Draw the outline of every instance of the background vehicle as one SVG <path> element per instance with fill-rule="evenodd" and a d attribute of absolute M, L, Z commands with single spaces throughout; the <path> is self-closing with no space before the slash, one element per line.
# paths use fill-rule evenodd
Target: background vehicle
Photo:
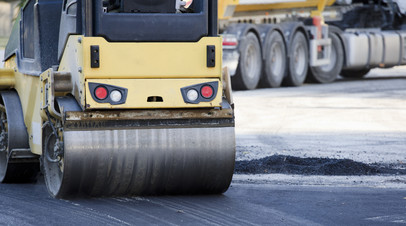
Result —
<path fill-rule="evenodd" d="M 233 174 L 235 154 L 234 117 L 229 89 L 223 83 L 221 59 L 221 39 L 217 32 L 217 2 L 212 0 L 195 1 L 187 10 L 181 7 L 181 2 L 173 0 L 156 0 L 147 4 L 141 0 L 104 1 L 100 0 L 28 0 L 17 19 L 5 52 L 5 70 L 0 71 L 1 106 L 0 135 L 0 182 L 26 181 L 36 177 L 41 163 L 49 193 L 56 198 L 83 194 L 92 196 L 207 193 L 221 193 L 227 190 Z M 196 25 L 192 28 L 187 26 L 190 22 Z"/>
<path fill-rule="evenodd" d="M 334 81 L 339 76 L 361 78 L 372 68 L 379 67 L 385 68 L 406 64 L 405 36 L 406 10 L 406 2 L 399 0 L 376 0 L 372 1 L 362 0 L 312 0 L 300 1 L 266 0 L 262 1 L 248 0 L 219 0 L 219 19 L 220 29 L 224 38 L 224 64 L 229 67 L 232 77 L 233 89 L 254 89 L 258 87 L 278 87 L 283 83 L 289 86 L 298 86 L 307 80 L 312 82 L 325 83 Z"/>

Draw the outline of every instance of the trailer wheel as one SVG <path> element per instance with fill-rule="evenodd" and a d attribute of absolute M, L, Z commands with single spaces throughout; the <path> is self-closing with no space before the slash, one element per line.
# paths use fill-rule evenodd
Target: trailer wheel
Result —
<path fill-rule="evenodd" d="M 264 72 L 262 77 L 260 83 L 262 87 L 269 87 L 273 88 L 281 86 L 282 81 L 285 76 L 286 72 L 286 64 L 287 60 L 286 51 L 286 46 L 280 33 L 274 30 L 266 39 L 265 48 Z"/>
<path fill-rule="evenodd" d="M 299 86 L 303 84 L 306 78 L 307 73 L 308 69 L 308 61 L 309 53 L 306 36 L 301 32 L 296 32 L 290 44 L 289 53 L 289 61 L 288 66 L 289 72 L 287 76 L 283 81 L 285 85 L 292 86 Z"/>
<path fill-rule="evenodd" d="M 370 69 L 361 69 L 359 70 L 342 70 L 340 74 L 341 76 L 345 78 L 360 79 L 364 77 L 365 77 L 365 75 L 369 73 Z"/>
<path fill-rule="evenodd" d="M 308 78 L 310 82 L 323 83 L 330 83 L 334 81 L 337 77 L 342 69 L 344 60 L 343 55 L 344 55 L 343 51 L 343 47 L 341 42 L 338 36 L 334 33 L 329 33 L 329 37 L 332 41 L 331 50 L 331 55 L 330 62 L 328 65 L 316 67 L 310 67 Z"/>
<path fill-rule="evenodd" d="M 261 52 L 261 48 L 258 40 L 255 34 L 250 31 L 245 37 L 245 38 L 241 40 L 240 53 L 240 58 L 236 72 L 235 76 L 232 77 L 232 87 L 235 89 L 244 90 L 249 89 L 247 90 L 255 89 L 259 82 L 261 75 L 262 65 Z"/>

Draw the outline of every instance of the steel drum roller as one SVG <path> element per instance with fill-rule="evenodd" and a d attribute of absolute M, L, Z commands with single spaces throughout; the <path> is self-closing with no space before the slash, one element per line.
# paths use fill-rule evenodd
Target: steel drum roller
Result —
<path fill-rule="evenodd" d="M 46 162 L 45 167 L 45 173 L 53 176 L 45 177 L 50 193 L 56 197 L 65 197 L 71 194 L 81 194 L 93 196 L 176 194 L 221 193 L 227 190 L 231 181 L 234 168 L 235 150 L 235 136 L 233 127 L 215 127 L 211 128 L 168 128 L 113 130 L 72 131 L 64 131 L 64 155 L 63 164 L 59 166 L 55 163 Z M 59 167 L 60 172 L 56 174 L 52 167 Z"/>

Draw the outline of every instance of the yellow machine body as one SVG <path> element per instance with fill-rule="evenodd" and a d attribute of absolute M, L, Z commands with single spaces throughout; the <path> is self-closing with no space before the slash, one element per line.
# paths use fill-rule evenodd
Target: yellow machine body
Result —
<path fill-rule="evenodd" d="M 0 161 L 0 182 L 12 182 L 20 178 L 29 179 L 37 175 L 41 163 L 47 188 L 51 196 L 61 198 L 80 195 L 99 196 L 210 193 L 222 193 L 228 189 L 233 175 L 235 156 L 234 114 L 231 93 L 230 79 L 226 69 L 222 69 L 222 38 L 218 35 L 214 9 L 195 4 L 202 12 L 173 12 L 174 3 L 163 7 L 153 4 L 153 10 L 163 10 L 162 15 L 153 25 L 159 24 L 152 34 L 145 17 L 155 18 L 153 14 L 127 13 L 117 14 L 117 10 L 127 10 L 140 5 L 148 12 L 150 5 L 140 1 L 133 1 L 136 6 L 126 5 L 110 12 L 101 9 L 105 2 L 98 0 L 87 1 L 81 5 L 72 0 L 65 9 L 62 1 L 56 1 L 51 4 L 38 0 L 30 0 L 26 5 L 13 30 L 12 37 L 18 38 L 18 43 L 10 41 L 6 50 L 5 70 L 0 70 Z M 178 27 L 167 28 L 166 20 L 173 20 L 179 23 L 184 22 L 183 18 L 191 18 L 207 25 L 210 31 L 192 30 L 186 35 L 179 34 Z M 103 34 L 92 34 L 93 28 L 101 23 L 91 21 L 92 16 L 86 15 L 82 19 L 74 16 L 82 11 L 66 9 L 74 5 L 92 11 L 101 17 L 110 16 L 103 24 L 107 32 Z M 141 24 L 136 29 L 129 31 L 124 28 L 109 30 L 116 21 L 108 19 L 126 17 L 129 24 Z M 57 18 L 61 9 L 61 23 L 44 23 L 44 18 Z M 33 33 L 35 45 L 29 45 L 27 36 L 19 30 Z M 35 22 L 32 26 L 23 26 L 30 15 Z M 73 28 L 79 21 L 86 29 L 81 31 Z M 38 6 L 42 10 L 36 15 Z M 37 30 L 44 31 L 40 36 Z M 205 4 L 214 4 L 212 0 Z"/>
<path fill-rule="evenodd" d="M 204 38 L 196 43 L 109 43 L 103 38 L 76 36 L 71 36 L 64 52 L 59 69 L 60 72 L 67 72 L 71 73 L 72 84 L 71 91 L 59 93 L 59 95 L 65 95 L 70 92 L 78 101 L 84 110 L 111 109 L 139 109 L 220 107 L 222 100 L 222 92 L 217 92 L 217 96 L 212 101 L 195 104 L 185 103 L 180 92 L 180 88 L 201 83 L 218 82 L 220 91 L 223 89 L 221 63 L 221 38 Z M 0 87 L 6 89 L 15 88 L 19 94 L 25 118 L 27 129 L 30 136 L 30 144 L 32 152 L 38 155 L 42 155 L 41 142 L 41 124 L 47 120 L 44 110 L 46 95 L 45 78 L 51 71 L 45 71 L 40 77 L 21 74 L 16 69 L 15 56 L 6 61 L 5 66 L 9 70 L 2 70 L 0 76 Z M 88 88 L 89 81 L 128 88 L 128 98 L 124 104 L 114 105 L 107 103 L 97 103 L 92 97 Z M 90 49 L 90 45 L 100 45 L 100 68 L 90 68 Z M 206 67 L 206 45 L 216 45 L 216 66 L 211 68 Z M 158 96 L 163 98 L 163 102 L 147 102 L 149 96 Z M 56 114 L 51 103 L 47 105 L 51 113 Z M 58 79 L 57 74 L 53 79 Z"/>
<path fill-rule="evenodd" d="M 0 71 L 0 87 L 4 90 L 16 90 L 20 98 L 25 124 L 29 137 L 30 152 L 39 156 L 44 155 L 44 140 L 48 140 L 42 129 L 50 117 L 63 119 L 64 132 L 59 132 L 64 139 L 66 156 L 70 148 L 81 147 L 71 162 L 68 157 L 64 157 L 64 174 L 74 171 L 70 167 L 78 164 L 79 159 L 88 162 L 101 161 L 94 170 L 98 172 L 104 168 L 100 163 L 106 160 L 95 160 L 93 156 L 82 152 L 96 148 L 112 137 L 121 137 L 116 142 L 122 150 L 115 154 L 110 153 L 110 149 L 99 150 L 97 156 L 115 156 L 111 161 L 115 162 L 121 159 L 144 158 L 146 163 L 153 160 L 155 165 L 165 166 L 160 163 L 170 156 L 173 161 L 190 161 L 190 165 L 184 165 L 185 171 L 176 173 L 171 176 L 196 180 L 193 184 L 200 187 L 194 187 L 190 192 L 197 192 L 202 189 L 222 193 L 231 181 L 235 150 L 234 131 L 232 123 L 223 128 L 217 128 L 220 124 L 212 128 L 200 125 L 184 125 L 176 120 L 206 121 L 211 120 L 233 120 L 233 109 L 222 109 L 223 94 L 223 72 L 221 68 L 221 38 L 204 38 L 196 43 L 108 43 L 102 38 L 88 38 L 81 36 L 70 36 L 58 70 L 48 69 L 39 76 L 26 75 L 19 72 L 16 62 L 16 57 L 9 58 L 5 63 L 6 69 Z M 156 189 L 164 189 L 163 193 L 177 193 L 182 190 L 174 190 L 162 180 L 158 183 L 146 175 L 134 174 L 127 170 L 127 177 L 137 177 L 141 181 L 151 181 L 145 183 L 155 183 L 153 190 L 146 190 L 130 184 L 119 183 L 129 190 L 117 189 L 118 184 L 110 183 L 108 178 L 99 179 L 100 187 L 113 187 L 107 190 L 87 190 L 82 192 L 92 195 L 156 194 Z M 107 103 L 97 103 L 92 97 L 88 85 L 92 82 L 128 88 L 127 100 L 124 104 L 114 105 Z M 185 103 L 180 90 L 181 88 L 215 81 L 218 85 L 218 92 L 212 101 L 195 104 Z M 196 179 L 195 173 L 186 173 L 199 164 L 188 159 L 207 159 L 199 163 L 213 164 L 213 173 L 204 173 L 205 178 L 215 176 L 223 179 L 218 181 L 214 187 L 209 183 L 207 188 L 201 187 L 205 180 Z M 82 108 L 83 112 L 64 112 L 55 106 L 56 97 L 73 96 Z M 72 190 L 64 183 L 55 189 L 51 182 L 47 182 L 49 192 L 56 197 L 65 197 L 73 194 Z M 100 45 L 100 67 L 95 69 L 90 67 L 90 45 Z M 206 67 L 206 45 L 216 46 L 215 67 L 210 68 Z M 166 155 L 157 153 L 155 145 L 162 143 L 162 149 L 168 149 Z M 198 138 L 202 144 L 193 145 L 196 150 L 182 150 L 190 146 L 189 142 L 195 143 Z M 162 96 L 163 102 L 148 101 L 149 96 Z M 141 172 L 151 166 L 138 163 L 136 172 Z M 150 120 L 164 122 L 151 127 Z M 116 130 L 117 123 L 128 130 Z M 176 123 L 167 125 L 166 120 L 175 120 Z M 145 52 L 156 52 L 158 56 L 149 55 Z M 107 137 L 99 141 L 95 141 L 95 137 Z M 144 124 L 126 123 L 128 122 L 148 122 Z M 221 161 L 225 165 L 218 165 L 215 161 Z M 144 149 L 149 151 L 144 154 L 140 153 Z M 86 176 L 84 172 L 76 177 Z M 106 143 L 105 147 L 110 147 L 111 143 Z M 155 171 L 156 176 L 162 173 Z M 194 155 L 189 157 L 188 151 Z M 204 169 L 198 166 L 198 170 Z M 182 186 L 178 180 L 178 186 Z M 138 147 L 133 145 L 143 145 Z"/>
<path fill-rule="evenodd" d="M 19 95 L 22 107 L 24 118 L 25 123 L 29 137 L 29 141 L 32 153 L 39 155 L 43 154 L 42 153 L 41 144 L 41 126 L 43 121 L 41 118 L 39 109 L 41 109 L 41 94 L 40 90 L 41 84 L 40 80 L 38 76 L 33 76 L 22 74 L 17 71 L 16 57 L 14 56 L 7 60 L 4 65 L 6 69 L 0 69 L 0 85 L 3 90 L 15 89 Z"/>
<path fill-rule="evenodd" d="M 222 100 L 221 93 L 211 102 L 202 102 L 198 104 L 191 104 L 185 103 L 180 92 L 180 88 L 200 83 L 218 81 L 220 90 L 222 90 L 221 47 L 221 38 L 209 37 L 202 38 L 198 43 L 109 43 L 104 38 L 96 37 L 70 36 L 59 68 L 59 72 L 69 72 L 73 75 L 74 88 L 72 93 L 81 104 L 84 109 L 129 108 L 137 109 L 146 108 L 186 108 L 209 107 L 219 107 Z M 88 89 L 87 82 L 96 82 L 125 87 L 130 87 L 126 103 L 121 105 L 99 104 L 92 99 Z M 215 67 L 206 67 L 206 45 L 211 45 L 216 47 Z M 90 47 L 95 45 L 99 46 L 100 55 L 99 60 L 100 68 L 91 68 L 91 58 Z M 147 102 L 148 96 L 158 96 L 163 98 L 163 102 Z M 85 92 L 87 95 L 78 95 Z"/>

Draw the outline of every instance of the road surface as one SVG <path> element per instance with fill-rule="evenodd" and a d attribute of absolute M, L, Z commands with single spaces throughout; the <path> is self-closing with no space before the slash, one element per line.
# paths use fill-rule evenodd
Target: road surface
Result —
<path fill-rule="evenodd" d="M 2 225 L 72 225 L 76 224 L 85 225 L 145 225 L 149 224 L 160 225 L 397 225 L 406 223 L 406 191 L 401 189 L 356 188 L 352 187 L 342 188 L 319 186 L 305 186 L 254 184 L 243 184 L 235 183 L 224 195 L 212 196 L 140 197 L 124 198 L 101 198 L 66 200 L 58 200 L 50 198 L 45 191 L 44 183 L 37 184 L 7 185 L 0 185 L 0 207 L 0 220 Z"/>

